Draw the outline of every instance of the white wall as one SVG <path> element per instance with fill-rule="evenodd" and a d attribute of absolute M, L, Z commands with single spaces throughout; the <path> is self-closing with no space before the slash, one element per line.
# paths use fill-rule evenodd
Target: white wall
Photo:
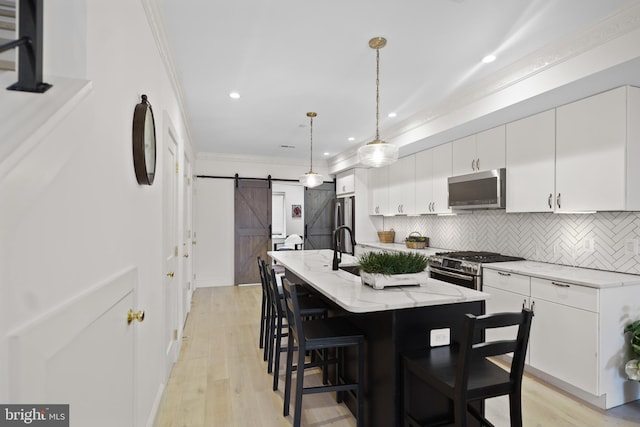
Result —
<path fill-rule="evenodd" d="M 164 112 L 170 117 L 182 143 L 189 143 L 182 113 L 154 39 L 141 1 L 121 0 L 102 1 L 72 0 L 45 2 L 45 31 L 56 31 L 45 35 L 45 80 L 55 83 L 53 89 L 43 95 L 23 94 L 24 97 L 38 97 L 40 103 L 59 96 L 56 74 L 91 80 L 92 91 L 81 103 L 40 137 L 37 145 L 9 175 L 24 178 L 9 182 L 5 178 L 3 190 L 14 194 L 36 181 L 46 180 L 41 191 L 10 224 L 4 223 L 2 229 L 9 230 L 0 238 L 0 296 L 2 317 L 0 329 L 0 402 L 11 402 L 6 379 L 9 369 L 7 354 L 7 336 L 13 330 L 33 320 L 115 273 L 132 266 L 138 270 L 137 307 L 146 311 L 147 317 L 137 333 L 136 357 L 139 362 L 135 380 L 140 389 L 136 415 L 139 425 L 149 424 L 163 380 L 162 372 L 163 296 L 162 225 Z M 131 129 L 133 109 L 143 93 L 148 95 L 154 109 L 158 142 L 158 167 L 155 184 L 150 187 L 138 185 L 133 171 L 131 148 Z M 46 165 L 30 160 L 44 150 L 64 146 L 73 140 L 77 148 L 53 175 L 41 175 Z M 0 104 L 0 114 L 4 117 L 12 111 L 12 105 Z M 61 22 L 59 7 L 75 18 Z M 13 206 L 1 205 L 0 211 L 10 210 Z M 1 123 L 1 127 L 12 126 L 8 120 Z"/>
<path fill-rule="evenodd" d="M 234 285 L 234 181 L 227 179 L 216 179 L 200 178 L 195 181 L 194 225 L 196 245 L 194 247 L 194 270 L 196 277 L 196 287 L 221 286 Z"/>

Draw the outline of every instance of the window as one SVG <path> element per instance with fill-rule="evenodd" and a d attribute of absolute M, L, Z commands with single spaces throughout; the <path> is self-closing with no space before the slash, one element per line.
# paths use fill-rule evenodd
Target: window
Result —
<path fill-rule="evenodd" d="M 285 204 L 285 192 L 272 192 L 272 237 L 277 238 L 286 238 L 286 227 Z"/>

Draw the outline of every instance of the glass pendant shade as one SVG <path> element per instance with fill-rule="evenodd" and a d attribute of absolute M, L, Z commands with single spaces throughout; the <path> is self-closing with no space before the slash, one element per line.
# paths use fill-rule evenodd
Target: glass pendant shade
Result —
<path fill-rule="evenodd" d="M 310 118 L 310 168 L 308 172 L 303 175 L 299 176 L 299 182 L 306 187 L 311 188 L 319 186 L 323 183 L 323 176 L 317 173 L 313 172 L 312 168 L 313 162 L 313 118 L 317 116 L 317 113 L 313 112 L 308 112 L 306 116 Z"/>
<path fill-rule="evenodd" d="M 313 188 L 318 186 L 323 183 L 323 176 L 314 172 L 310 171 L 299 177 L 299 182 L 306 187 Z"/>
<path fill-rule="evenodd" d="M 359 162 L 364 165 L 371 167 L 381 167 L 395 162 L 398 158 L 398 153 L 399 149 L 396 145 L 380 140 L 379 131 L 379 49 L 383 48 L 386 44 L 386 40 L 382 37 L 375 37 L 369 41 L 369 46 L 376 51 L 376 136 L 374 140 L 359 148 L 358 151 Z"/>
<path fill-rule="evenodd" d="M 358 151 L 359 161 L 364 165 L 372 167 L 381 167 L 395 162 L 398 158 L 399 149 L 396 145 L 387 143 L 379 140 L 374 140 L 359 148 Z"/>

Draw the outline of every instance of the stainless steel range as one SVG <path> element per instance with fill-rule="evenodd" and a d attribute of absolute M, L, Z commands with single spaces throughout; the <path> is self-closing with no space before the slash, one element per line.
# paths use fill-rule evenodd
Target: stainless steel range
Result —
<path fill-rule="evenodd" d="M 461 251 L 459 252 L 446 252 L 436 253 L 431 259 L 429 267 L 430 277 L 450 283 L 478 290 L 482 290 L 482 263 L 489 263 L 523 260 L 523 258 L 503 255 L 491 252 Z"/>

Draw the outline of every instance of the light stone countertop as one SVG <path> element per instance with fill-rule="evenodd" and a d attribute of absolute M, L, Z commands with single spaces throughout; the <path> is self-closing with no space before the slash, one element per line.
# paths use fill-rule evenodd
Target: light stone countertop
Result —
<path fill-rule="evenodd" d="M 511 261 L 507 262 L 483 264 L 483 269 L 489 269 L 518 274 L 536 277 L 544 279 L 569 282 L 573 284 L 596 288 L 607 288 L 636 285 L 640 285 L 640 275 L 614 272 L 555 264 L 524 260 L 526 261 Z"/>
<path fill-rule="evenodd" d="M 330 300 L 349 312 L 362 313 L 429 306 L 485 300 L 489 298 L 489 294 L 447 283 L 439 280 L 428 278 L 420 286 L 390 287 L 381 290 L 377 290 L 362 284 L 359 277 L 342 270 L 332 271 L 333 250 L 324 250 L 278 251 L 267 252 L 269 256 L 288 269 Z M 347 254 L 342 254 L 342 265 L 354 265 L 358 262 L 357 258 Z"/>

